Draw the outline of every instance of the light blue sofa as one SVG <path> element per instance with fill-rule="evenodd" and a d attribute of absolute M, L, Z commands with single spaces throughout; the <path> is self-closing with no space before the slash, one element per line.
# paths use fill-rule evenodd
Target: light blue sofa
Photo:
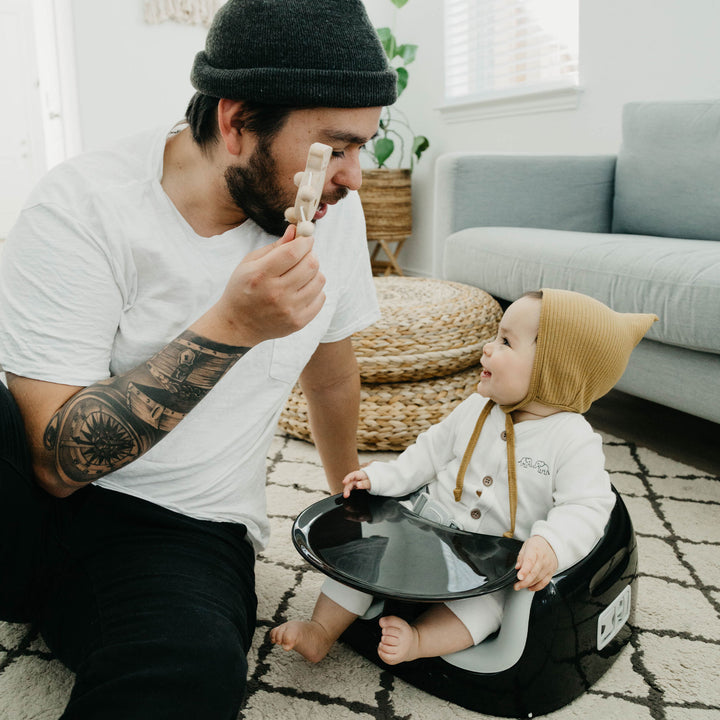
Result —
<path fill-rule="evenodd" d="M 439 157 L 436 168 L 434 275 L 477 286 L 502 300 L 512 301 L 526 291 L 544 286 L 575 290 L 594 296 L 619 311 L 656 313 L 660 318 L 634 353 L 617 389 L 720 423 L 720 101 L 628 103 L 623 110 L 623 141 L 617 156 L 542 156 L 453 153 Z"/>

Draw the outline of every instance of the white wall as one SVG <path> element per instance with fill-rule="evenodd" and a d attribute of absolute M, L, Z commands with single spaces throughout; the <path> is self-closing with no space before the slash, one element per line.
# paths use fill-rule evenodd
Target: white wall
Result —
<path fill-rule="evenodd" d="M 143 21 L 143 0 L 72 0 L 76 53 L 82 146 L 86 150 L 102 147 L 119 138 L 162 124 L 170 126 L 183 117 L 186 106 L 194 91 L 189 79 L 190 70 L 195 53 L 204 48 L 206 28 L 171 22 L 150 25 Z"/>
<path fill-rule="evenodd" d="M 720 98 L 720 44 L 716 38 L 720 20 L 720 4 L 715 0 L 581 0 L 581 83 L 584 89 L 577 109 L 447 124 L 436 109 L 442 104 L 443 40 L 442 0 L 411 0 L 398 11 L 389 0 L 365 0 L 372 22 L 393 27 L 399 41 L 419 44 L 418 58 L 410 68 L 410 82 L 400 105 L 410 115 L 415 131 L 429 136 L 432 146 L 417 166 L 413 176 L 415 230 L 400 254 L 401 265 L 413 274 L 431 274 L 434 161 L 440 153 L 458 150 L 501 152 L 613 153 L 620 143 L 620 108 L 628 100 Z M 142 0 L 73 0 L 83 143 L 87 150 L 133 131 L 179 119 L 193 91 L 188 78 L 194 54 L 203 47 L 206 29 L 171 23 L 147 26 L 142 19 Z"/>

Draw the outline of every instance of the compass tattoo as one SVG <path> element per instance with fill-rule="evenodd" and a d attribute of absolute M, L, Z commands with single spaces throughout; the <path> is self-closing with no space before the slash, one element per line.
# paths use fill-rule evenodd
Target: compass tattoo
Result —
<path fill-rule="evenodd" d="M 62 480 L 77 483 L 91 482 L 135 460 L 156 444 L 186 416 L 249 348 L 217 344 L 187 331 L 167 345 L 146 363 L 123 375 L 99 382 L 78 392 L 54 415 L 45 430 L 44 447 L 55 454 L 56 466 Z"/>

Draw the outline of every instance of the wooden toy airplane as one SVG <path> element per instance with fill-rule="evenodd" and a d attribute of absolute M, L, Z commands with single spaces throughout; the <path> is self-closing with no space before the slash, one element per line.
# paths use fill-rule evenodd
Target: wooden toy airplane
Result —
<path fill-rule="evenodd" d="M 326 171 L 333 149 L 327 145 L 315 142 L 310 146 L 307 158 L 305 171 L 297 172 L 293 179 L 298 189 L 294 207 L 288 208 L 285 212 L 285 217 L 287 221 L 297 226 L 297 236 L 312 236 L 314 232 L 314 225 L 312 221 L 320 202 L 324 185 Z"/>

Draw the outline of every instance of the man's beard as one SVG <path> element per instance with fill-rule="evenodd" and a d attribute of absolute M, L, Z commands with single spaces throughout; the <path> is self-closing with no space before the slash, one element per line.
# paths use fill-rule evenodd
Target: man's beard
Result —
<path fill-rule="evenodd" d="M 277 169 L 275 160 L 271 153 L 271 142 L 267 139 L 261 138 L 256 149 L 245 167 L 237 165 L 228 166 L 224 175 L 229 193 L 234 202 L 243 212 L 266 232 L 271 235 L 282 236 L 288 224 L 284 216 L 285 210 L 295 205 L 295 195 L 286 195 L 277 181 Z M 328 200 L 339 201 L 347 195 L 347 188 L 339 188 Z"/>
<path fill-rule="evenodd" d="M 261 139 L 246 167 L 235 165 L 229 166 L 225 172 L 226 185 L 233 201 L 243 212 L 265 231 L 271 235 L 282 236 L 288 224 L 284 216 L 284 210 L 294 204 L 294 197 L 290 198 L 285 197 L 277 181 L 276 163 L 270 152 L 270 142 L 266 139 Z"/>

